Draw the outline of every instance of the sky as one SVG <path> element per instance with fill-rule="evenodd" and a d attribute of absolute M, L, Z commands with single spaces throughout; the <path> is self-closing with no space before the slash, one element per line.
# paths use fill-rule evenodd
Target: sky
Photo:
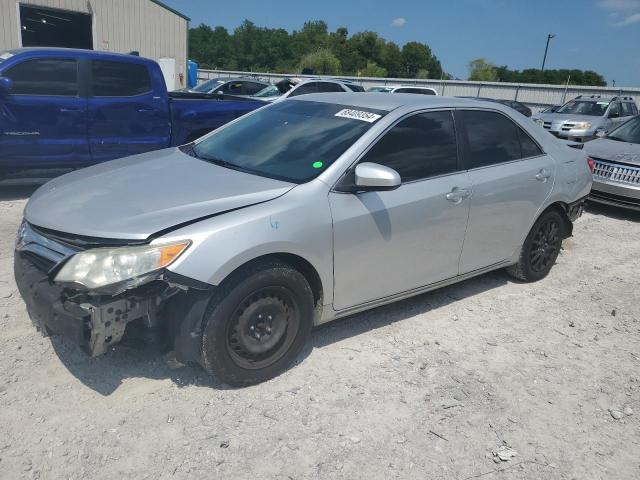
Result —
<path fill-rule="evenodd" d="M 550 44 L 545 68 L 573 68 L 596 71 L 604 76 L 609 85 L 640 87 L 640 0 L 367 0 L 300 0 L 289 2 L 276 2 L 261 0 L 243 0 L 239 2 L 220 2 L 209 0 L 163 0 L 166 4 L 190 17 L 192 27 L 203 23 L 213 26 L 221 25 L 231 31 L 247 19 L 259 26 L 297 30 L 308 20 L 324 20 L 332 31 L 339 27 L 345 26 L 350 34 L 367 30 L 376 32 L 387 40 L 402 44 L 411 41 L 426 42 L 441 62 L 445 71 L 458 78 L 467 79 L 469 60 L 482 57 L 498 65 L 506 65 L 511 69 L 540 68 L 548 34 L 555 34 Z"/>

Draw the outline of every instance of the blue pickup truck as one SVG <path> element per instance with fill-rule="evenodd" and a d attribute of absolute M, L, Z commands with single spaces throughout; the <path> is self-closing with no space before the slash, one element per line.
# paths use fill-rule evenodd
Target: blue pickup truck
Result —
<path fill-rule="evenodd" d="M 186 143 L 266 103 L 258 100 L 224 96 L 200 96 L 168 93 L 159 65 L 151 60 L 136 56 L 94 51 L 52 48 L 23 48 L 0 53 L 0 184 L 28 179 L 43 180 L 78 168 L 113 159 Z"/>

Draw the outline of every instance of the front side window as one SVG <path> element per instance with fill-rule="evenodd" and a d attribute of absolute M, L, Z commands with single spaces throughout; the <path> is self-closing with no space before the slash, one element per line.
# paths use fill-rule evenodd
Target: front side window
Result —
<path fill-rule="evenodd" d="M 191 90 L 202 93 L 207 93 L 211 92 L 216 88 L 223 84 L 224 81 L 217 79 L 210 79 L 198 85 Z"/>
<path fill-rule="evenodd" d="M 494 112 L 475 110 L 463 110 L 458 112 L 464 123 L 468 145 L 468 167 L 471 169 L 511 161 L 521 158 L 521 148 L 518 127 L 504 115 Z"/>
<path fill-rule="evenodd" d="M 193 146 L 193 154 L 197 157 L 228 168 L 296 183 L 303 183 L 316 177 L 328 167 L 387 112 L 335 104 L 303 101 L 284 101 L 259 110 L 220 130 Z"/>
<path fill-rule="evenodd" d="M 247 95 L 253 95 L 259 92 L 264 89 L 265 85 L 260 83 L 254 82 L 244 82 L 244 94 Z"/>
<path fill-rule="evenodd" d="M 609 110 L 609 117 L 617 117 L 621 116 L 621 110 L 620 103 L 618 102 L 614 102 L 611 106 Z"/>
<path fill-rule="evenodd" d="M 146 66 L 139 63 L 97 60 L 93 60 L 91 69 L 92 75 L 91 83 L 92 93 L 94 97 L 129 97 L 148 93 L 152 90 L 150 76 Z"/>
<path fill-rule="evenodd" d="M 8 69 L 3 75 L 12 80 L 13 84 L 11 93 L 19 95 L 68 96 L 78 96 L 78 72 L 77 61 L 73 59 L 42 58 L 24 61 Z"/>
<path fill-rule="evenodd" d="M 451 111 L 438 111 L 418 114 L 412 116 L 401 121 L 390 130 L 366 153 L 361 162 L 370 162 L 380 164 L 393 169 L 398 172 L 403 182 L 408 182 L 453 172 L 458 169 L 457 145 L 453 117 Z"/>

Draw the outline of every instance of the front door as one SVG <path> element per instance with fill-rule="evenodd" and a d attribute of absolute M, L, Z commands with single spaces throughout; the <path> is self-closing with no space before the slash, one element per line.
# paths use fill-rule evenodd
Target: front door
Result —
<path fill-rule="evenodd" d="M 371 162 L 391 167 L 399 173 L 403 182 L 397 190 L 344 193 L 338 191 L 353 183 L 352 170 L 329 196 L 334 232 L 334 309 L 340 310 L 434 283 L 458 275 L 458 265 L 467 223 L 469 182 L 466 172 L 460 172 L 454 123 L 451 111 L 437 111 L 416 114 L 402 120 L 393 127 L 361 158 L 360 162 Z"/>
<path fill-rule="evenodd" d="M 27 59 L 2 71 L 1 75 L 12 80 L 13 85 L 10 94 L 0 100 L 0 175 L 5 175 L 10 178 L 15 172 L 30 170 L 29 176 L 37 175 L 36 170 L 57 170 L 61 172 L 85 165 L 89 157 L 86 127 L 86 99 L 81 95 L 80 90 L 77 59 L 69 57 L 52 58 L 48 57 Z"/>
<path fill-rule="evenodd" d="M 466 134 L 465 143 L 465 161 L 472 189 L 468 227 L 460 263 L 460 273 L 463 274 L 497 264 L 511 257 L 521 246 L 540 208 L 551 193 L 555 176 L 555 163 L 524 130 L 502 113 L 479 110 L 456 111 L 456 118 Z"/>

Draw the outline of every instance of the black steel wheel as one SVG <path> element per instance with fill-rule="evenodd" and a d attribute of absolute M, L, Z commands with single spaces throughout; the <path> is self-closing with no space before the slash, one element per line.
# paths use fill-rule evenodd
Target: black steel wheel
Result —
<path fill-rule="evenodd" d="M 565 222 L 560 213 L 553 209 L 544 213 L 535 223 L 524 242 L 518 262 L 507 270 L 511 275 L 520 280 L 530 282 L 540 280 L 548 274 L 555 263 L 559 254 L 565 230 Z"/>
<path fill-rule="evenodd" d="M 227 384 L 241 386 L 258 383 L 278 375 L 291 365 L 304 346 L 313 324 L 314 298 L 308 282 L 302 274 L 286 263 L 270 260 L 240 269 L 221 285 L 211 301 L 204 318 L 202 349 L 202 364 L 210 374 Z"/>

